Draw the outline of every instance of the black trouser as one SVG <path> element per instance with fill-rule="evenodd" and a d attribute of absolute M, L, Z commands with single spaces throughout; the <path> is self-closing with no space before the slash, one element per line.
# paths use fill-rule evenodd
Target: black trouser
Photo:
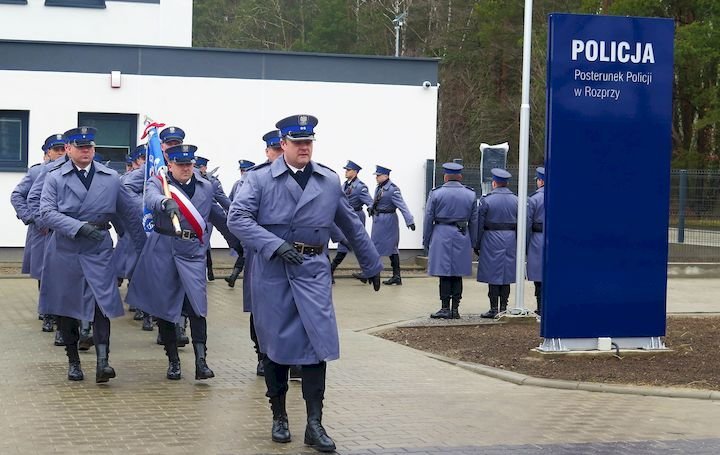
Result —
<path fill-rule="evenodd" d="M 323 400 L 324 396 L 326 377 L 326 362 L 309 365 L 302 365 L 301 371 L 302 383 L 302 392 L 304 400 Z M 275 362 L 265 356 L 263 360 L 267 390 L 266 397 L 273 398 L 286 394 L 288 389 L 288 376 L 290 365 L 283 365 Z"/>
<path fill-rule="evenodd" d="M 452 299 L 454 303 L 458 303 L 462 297 L 463 285 L 462 276 L 441 276 L 439 279 L 439 292 L 441 301 L 448 301 Z"/>
<path fill-rule="evenodd" d="M 535 281 L 534 284 L 535 288 L 535 292 L 534 294 L 536 298 L 537 304 L 537 311 L 539 312 L 541 308 L 542 285 L 542 281 Z"/>
<path fill-rule="evenodd" d="M 491 299 L 494 297 L 500 297 L 501 300 L 507 301 L 509 297 L 510 293 L 510 284 L 499 285 L 489 284 L 489 291 L 488 295 Z"/>
<path fill-rule="evenodd" d="M 93 341 L 96 346 L 99 344 L 109 345 L 110 333 L 110 321 L 102 312 L 96 303 L 95 308 L 93 323 L 94 328 L 93 333 Z M 58 326 L 61 333 L 66 344 L 76 345 L 79 339 L 80 321 L 66 316 L 58 316 Z"/>
<path fill-rule="evenodd" d="M 332 270 L 333 270 L 339 266 L 343 261 L 347 254 L 346 252 L 336 252 L 336 254 L 331 263 Z"/>
<path fill-rule="evenodd" d="M 186 294 L 184 298 L 182 312 L 185 315 L 189 318 L 192 340 L 193 343 L 201 343 L 206 344 L 207 338 L 207 322 L 205 318 L 196 314 Z M 158 318 L 158 326 L 161 338 L 165 344 L 175 345 L 177 341 L 177 337 L 175 327 L 175 323 Z"/>
<path fill-rule="evenodd" d="M 255 328 L 254 322 L 254 318 L 252 313 L 250 313 L 250 339 L 252 340 L 256 354 L 258 354 L 258 358 L 260 359 L 262 354 L 261 353 Z"/>
<path fill-rule="evenodd" d="M 208 248 L 206 254 L 206 265 L 207 269 L 211 275 L 213 272 L 213 264 L 212 259 L 211 250 L 212 249 Z"/>

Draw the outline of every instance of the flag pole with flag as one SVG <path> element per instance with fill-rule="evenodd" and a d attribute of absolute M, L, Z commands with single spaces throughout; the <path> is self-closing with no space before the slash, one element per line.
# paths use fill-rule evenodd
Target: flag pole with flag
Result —
<path fill-rule="evenodd" d="M 163 183 L 163 190 L 167 198 L 172 198 L 167 183 L 167 165 L 163 154 L 157 129 L 165 126 L 165 124 L 155 122 L 145 115 L 145 130 L 141 139 L 148 137 L 147 159 L 145 165 L 145 182 L 157 175 Z M 143 206 L 143 226 L 146 232 L 153 231 L 154 224 L 152 216 L 152 210 L 144 201 Z M 178 217 L 173 214 L 172 221 L 175 232 L 179 235 L 182 231 L 180 225 Z M 143 192 L 143 200 L 145 200 L 145 189 Z"/>

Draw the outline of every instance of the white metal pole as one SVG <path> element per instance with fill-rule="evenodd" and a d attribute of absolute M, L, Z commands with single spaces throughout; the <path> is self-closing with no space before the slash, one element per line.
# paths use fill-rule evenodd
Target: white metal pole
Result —
<path fill-rule="evenodd" d="M 532 16 L 533 0 L 525 0 L 523 50 L 522 85 L 522 97 L 520 113 L 520 127 L 519 148 L 518 203 L 517 245 L 516 264 L 516 302 L 514 314 L 523 314 L 527 312 L 524 307 L 525 261 L 526 255 L 527 209 L 528 161 L 530 114 L 529 96 L 530 84 L 530 73 Z"/>
<path fill-rule="evenodd" d="M 400 27 L 399 23 L 395 23 L 395 57 L 399 57 L 400 39 Z"/>

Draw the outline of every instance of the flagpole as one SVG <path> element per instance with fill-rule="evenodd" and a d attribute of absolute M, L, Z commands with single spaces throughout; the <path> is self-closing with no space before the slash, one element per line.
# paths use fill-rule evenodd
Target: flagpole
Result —
<path fill-rule="evenodd" d="M 148 175 L 147 171 L 147 167 L 151 161 L 150 154 L 151 143 L 153 140 L 158 141 L 156 128 L 158 125 L 165 126 L 162 124 L 158 124 L 146 115 L 144 121 L 146 128 L 143 138 L 147 135 L 149 135 L 146 163 L 146 176 Z M 168 184 L 166 170 L 163 165 L 158 171 L 158 175 L 161 177 L 163 192 L 166 198 L 173 199 Z M 175 214 L 171 214 L 171 221 L 176 235 L 180 235 L 182 232 L 178 216 Z"/>
<path fill-rule="evenodd" d="M 525 263 L 526 255 L 527 209 L 528 162 L 530 107 L 529 102 L 530 76 L 532 13 L 533 4 L 532 0 L 525 0 L 523 50 L 522 83 L 522 98 L 520 112 L 519 158 L 518 163 L 519 168 L 518 185 L 518 203 L 516 271 L 516 297 L 515 308 L 511 313 L 519 315 L 528 313 L 524 306 Z"/>

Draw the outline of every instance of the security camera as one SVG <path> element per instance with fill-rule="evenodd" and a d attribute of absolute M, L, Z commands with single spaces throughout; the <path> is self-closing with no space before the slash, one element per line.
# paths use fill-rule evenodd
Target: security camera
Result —
<path fill-rule="evenodd" d="M 422 84 L 423 87 L 426 88 L 426 89 L 431 87 L 432 86 L 431 82 L 426 80 Z"/>

